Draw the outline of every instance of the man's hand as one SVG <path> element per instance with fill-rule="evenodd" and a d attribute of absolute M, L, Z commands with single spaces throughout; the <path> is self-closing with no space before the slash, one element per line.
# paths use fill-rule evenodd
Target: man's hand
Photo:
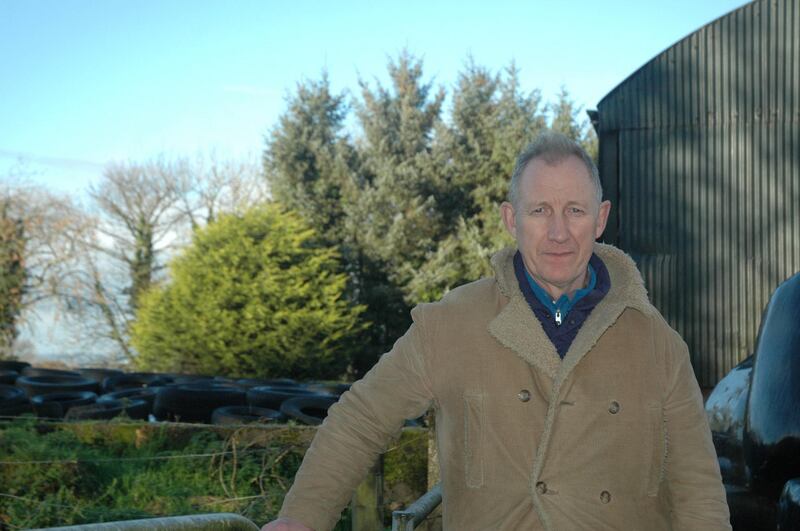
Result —
<path fill-rule="evenodd" d="M 266 524 L 261 529 L 261 531 L 314 531 L 314 530 L 306 526 L 298 521 L 287 518 L 280 518 L 276 520 Z"/>

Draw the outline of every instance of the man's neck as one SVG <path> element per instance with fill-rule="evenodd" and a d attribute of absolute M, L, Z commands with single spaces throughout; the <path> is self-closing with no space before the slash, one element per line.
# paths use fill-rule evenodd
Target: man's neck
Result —
<path fill-rule="evenodd" d="M 534 280 L 551 298 L 554 302 L 559 300 L 561 296 L 566 294 L 568 299 L 573 299 L 577 291 L 584 288 L 588 285 L 589 279 L 588 267 L 581 278 L 577 279 L 567 286 L 560 286 L 548 283 L 543 281 L 539 278 L 528 271 L 528 273 Z"/>

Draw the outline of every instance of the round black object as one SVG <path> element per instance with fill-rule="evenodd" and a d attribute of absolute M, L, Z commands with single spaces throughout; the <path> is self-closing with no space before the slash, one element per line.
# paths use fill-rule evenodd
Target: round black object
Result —
<path fill-rule="evenodd" d="M 32 409 L 23 389 L 17 387 L 6 385 L 0 385 L 0 417 L 14 417 L 26 413 L 31 413 Z"/>
<path fill-rule="evenodd" d="M 299 384 L 294 380 L 286 378 L 276 379 L 243 378 L 236 380 L 236 384 L 246 388 L 260 387 L 264 386 L 275 387 L 285 387 L 298 388 L 302 386 Z"/>
<path fill-rule="evenodd" d="M 327 395 L 311 395 L 292 398 L 284 402 L 281 406 L 281 412 L 288 416 L 288 417 L 309 425 L 318 425 L 322 423 L 327 414 L 329 407 L 338 401 L 338 397 Z"/>
<path fill-rule="evenodd" d="M 124 374 L 121 370 L 105 368 L 94 368 L 90 367 L 88 368 L 79 368 L 75 370 L 82 376 L 95 381 L 102 385 L 104 379 L 109 377 Z"/>
<path fill-rule="evenodd" d="M 152 411 L 156 396 L 159 388 L 145 387 L 147 388 L 135 388 L 125 389 L 105 394 L 97 398 L 98 403 L 114 402 L 120 400 L 143 400 L 147 405 L 149 409 L 148 413 Z"/>
<path fill-rule="evenodd" d="M 123 414 L 127 415 L 130 419 L 143 420 L 148 418 L 151 408 L 144 400 L 138 399 L 120 399 L 116 400 L 107 400 L 103 402 L 98 402 L 89 405 L 71 408 L 65 417 L 68 420 L 95 420 L 110 419 Z"/>
<path fill-rule="evenodd" d="M 125 389 L 147 387 L 158 387 L 166 385 L 172 382 L 172 378 L 167 375 L 155 373 L 126 373 L 108 377 L 103 381 L 103 390 L 107 392 L 119 391 Z"/>
<path fill-rule="evenodd" d="M 180 385 L 197 383 L 210 382 L 216 381 L 214 376 L 191 374 L 174 373 L 164 375 L 171 379 L 171 383 L 180 384 Z"/>
<path fill-rule="evenodd" d="M 9 370 L 0 370 L 0 384 L 13 384 L 19 376 L 19 374 L 17 371 Z"/>
<path fill-rule="evenodd" d="M 69 376 L 78 377 L 82 376 L 78 372 L 65 370 L 44 368 L 40 368 L 29 366 L 22 369 L 21 374 L 24 376 L 35 377 L 52 376 L 50 377 Z"/>
<path fill-rule="evenodd" d="M 84 391 L 90 391 L 95 392 L 99 389 L 97 383 L 91 380 L 78 376 L 21 376 L 16 380 L 15 385 L 25 390 L 26 394 L 30 397 L 45 394 L 65 392 Z"/>
<path fill-rule="evenodd" d="M 76 392 L 66 392 L 54 393 L 43 395 L 38 395 L 31 398 L 31 404 L 37 416 L 44 418 L 63 418 L 66 413 L 73 407 L 78 406 L 82 406 L 94 403 L 97 397 L 95 393 L 88 391 L 80 391 Z"/>
<path fill-rule="evenodd" d="M 0 385 L 0 408 L 29 402 L 22 388 L 6 385 Z"/>
<path fill-rule="evenodd" d="M 226 406 L 214 410 L 212 416 L 212 424 L 221 425 L 258 423 L 274 423 L 285 419 L 285 417 L 280 411 L 276 411 L 271 409 L 248 406 Z"/>
<path fill-rule="evenodd" d="M 289 399 L 301 396 L 314 396 L 320 393 L 299 387 L 283 387 L 259 386 L 251 388 L 247 391 L 247 403 L 251 406 L 279 410 L 283 402 Z"/>
<path fill-rule="evenodd" d="M 0 360 L 0 370 L 10 370 L 14 371 L 18 373 L 22 373 L 25 368 L 30 366 L 30 363 L 21 361 L 11 360 Z"/>
<path fill-rule="evenodd" d="M 800 478 L 796 478 L 788 481 L 784 486 L 778 503 L 777 528 L 780 531 L 800 531 Z"/>
<path fill-rule="evenodd" d="M 183 422 L 193 422 L 210 423 L 212 412 L 217 408 L 225 406 L 246 405 L 246 394 L 242 389 L 226 385 L 212 385 L 204 383 L 173 386 L 166 386 L 159 389 L 155 401 L 153 411 L 155 416 L 160 420 L 173 420 Z"/>
<path fill-rule="evenodd" d="M 190 387 L 195 390 L 206 389 L 216 389 L 220 388 L 227 389 L 229 388 L 234 389 L 240 389 L 240 387 L 234 383 L 230 383 L 210 378 L 212 379 L 200 379 L 193 381 L 189 381 L 182 383 L 174 382 L 166 385 L 170 387 Z"/>

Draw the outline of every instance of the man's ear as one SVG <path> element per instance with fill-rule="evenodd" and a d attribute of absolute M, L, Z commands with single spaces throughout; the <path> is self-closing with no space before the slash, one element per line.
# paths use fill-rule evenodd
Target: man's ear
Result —
<path fill-rule="evenodd" d="M 500 213 L 504 223 L 505 227 L 512 237 L 516 239 L 516 226 L 515 213 L 513 205 L 510 202 L 506 201 L 500 205 Z"/>
<path fill-rule="evenodd" d="M 599 209 L 595 232 L 595 239 L 599 239 L 604 231 L 607 223 L 608 217 L 610 213 L 611 207 L 610 201 L 606 200 L 599 205 Z"/>

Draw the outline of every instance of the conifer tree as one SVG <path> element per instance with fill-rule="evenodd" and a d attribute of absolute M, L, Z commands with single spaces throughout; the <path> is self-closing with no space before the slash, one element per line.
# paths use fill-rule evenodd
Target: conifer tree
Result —
<path fill-rule="evenodd" d="M 362 307 L 349 305 L 343 297 L 347 277 L 339 271 L 338 253 L 335 248 L 318 244 L 315 231 L 297 215 L 274 203 L 251 210 L 240 216 L 225 215 L 195 233 L 191 244 L 170 263 L 171 281 L 146 292 L 132 329 L 132 341 L 139 354 L 135 362 L 140 369 L 249 377 L 342 378 L 349 365 L 353 341 L 361 326 L 358 320 Z"/>
<path fill-rule="evenodd" d="M 361 98 L 356 104 L 357 120 L 363 135 L 357 146 L 360 163 L 358 176 L 359 189 L 354 201 L 346 206 L 349 231 L 359 252 L 354 265 L 359 283 L 359 301 L 370 308 L 364 314 L 371 322 L 370 334 L 356 366 L 358 373 L 368 369 L 410 325 L 410 306 L 406 298 L 406 287 L 449 228 L 443 221 L 443 213 L 437 200 L 441 191 L 440 172 L 432 157 L 432 145 L 435 132 L 440 125 L 440 116 L 445 95 L 442 89 L 435 90 L 432 82 L 423 81 L 422 62 L 404 50 L 398 58 L 389 61 L 388 70 L 390 84 L 387 88 L 378 83 L 373 87 L 361 80 Z"/>
<path fill-rule="evenodd" d="M 409 309 L 417 302 L 436 299 L 456 286 L 491 273 L 489 258 L 496 250 L 513 243 L 502 225 L 497 206 L 506 198 L 508 183 L 519 150 L 549 125 L 591 146 L 592 134 L 564 88 L 553 105 L 544 106 L 539 90 L 523 91 L 514 63 L 498 75 L 468 60 L 456 83 L 448 116 L 442 119 L 445 92 L 424 79 L 422 62 L 405 51 L 388 63 L 388 84 L 361 82 L 359 97 L 352 103 L 358 128 L 352 138 L 344 133 L 351 106 L 345 103 L 345 94 L 332 94 L 326 75 L 320 81 L 301 83 L 269 139 L 265 153 L 265 169 L 275 197 L 297 210 L 310 223 L 319 229 L 326 242 L 338 246 L 349 279 L 347 292 L 350 302 L 367 306 L 360 317 L 370 325 L 359 338 L 361 347 L 354 355 L 355 375 L 363 374 L 410 325 Z"/>
<path fill-rule="evenodd" d="M 438 159 L 450 161 L 446 170 L 453 188 L 452 195 L 464 202 L 452 232 L 438 242 L 437 250 L 430 254 L 406 289 L 409 299 L 415 301 L 436 300 L 448 290 L 491 273 L 489 259 L 493 253 L 512 242 L 500 220 L 498 206 L 506 198 L 508 183 L 520 147 L 531 141 L 546 125 L 539 91 L 527 92 L 521 91 L 518 69 L 512 64 L 500 75 L 495 75 L 469 61 L 461 75 L 454 93 L 450 127 L 443 131 L 437 144 Z"/>
<path fill-rule="evenodd" d="M 593 159 L 597 160 L 598 144 L 595 132 L 586 119 L 581 119 L 581 114 L 582 108 L 576 105 L 571 98 L 567 89 L 562 86 L 556 98 L 556 101 L 549 106 L 549 110 L 551 115 L 551 129 L 561 133 L 580 143 Z"/>
<path fill-rule="evenodd" d="M 423 83 L 422 62 L 404 50 L 396 60 L 390 60 L 388 68 L 391 85 L 388 89 L 379 84 L 374 88 L 361 81 L 361 100 L 357 106 L 358 121 L 364 134 L 363 142 L 359 146 L 363 187 L 349 213 L 350 222 L 361 228 L 365 248 L 371 256 L 384 262 L 393 281 L 401 286 L 407 280 L 414 267 L 422 263 L 427 252 L 435 248 L 435 242 L 442 232 L 441 215 L 436 199 L 438 170 L 433 163 L 431 152 L 434 131 L 439 121 L 445 93 L 442 89 L 434 92 L 432 82 Z"/>
<path fill-rule="evenodd" d="M 344 94 L 332 94 L 327 74 L 323 72 L 320 81 L 306 81 L 298 84 L 296 93 L 288 100 L 288 109 L 279 119 L 277 126 L 272 130 L 264 156 L 265 170 L 273 198 L 298 213 L 317 230 L 319 234 L 328 244 L 341 245 L 345 243 L 344 224 L 344 204 L 347 200 L 346 194 L 351 191 L 352 168 L 356 165 L 355 153 L 344 130 L 344 123 L 349 110 Z"/>

